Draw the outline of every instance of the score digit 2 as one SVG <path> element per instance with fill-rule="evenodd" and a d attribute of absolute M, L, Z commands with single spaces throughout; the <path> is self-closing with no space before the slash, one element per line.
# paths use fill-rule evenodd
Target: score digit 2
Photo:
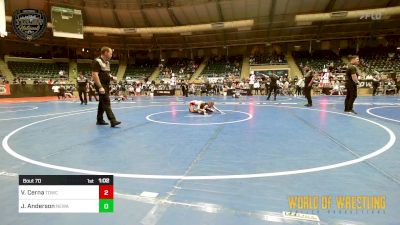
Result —
<path fill-rule="evenodd" d="M 113 189 L 113 185 L 100 185 L 99 188 L 99 199 L 113 199 L 113 193 L 114 195 Z"/>

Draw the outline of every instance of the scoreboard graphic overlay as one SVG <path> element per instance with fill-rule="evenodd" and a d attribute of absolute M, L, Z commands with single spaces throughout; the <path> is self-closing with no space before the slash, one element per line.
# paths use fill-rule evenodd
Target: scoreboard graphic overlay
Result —
<path fill-rule="evenodd" d="M 114 200 L 113 175 L 24 175 L 19 175 L 19 212 L 22 213 L 110 213 L 114 211 Z"/>

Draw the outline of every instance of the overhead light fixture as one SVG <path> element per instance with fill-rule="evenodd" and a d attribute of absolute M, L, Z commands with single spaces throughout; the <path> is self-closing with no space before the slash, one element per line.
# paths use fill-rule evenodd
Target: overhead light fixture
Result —
<path fill-rule="evenodd" d="M 103 33 L 107 34 L 128 35 L 135 33 L 143 35 L 144 34 L 168 34 L 175 33 L 177 34 L 189 32 L 199 32 L 216 30 L 221 29 L 237 29 L 244 26 L 244 30 L 248 29 L 254 25 L 254 19 L 249 19 L 247 20 L 225 21 L 226 22 L 209 23 L 189 25 L 178 26 L 166 27 L 153 27 L 131 28 L 119 28 L 109 27 L 87 26 L 82 27 L 85 33 L 95 33 L 99 34 Z M 12 20 L 12 16 L 6 16 L 6 22 L 11 24 Z M 48 23 L 48 28 L 52 28 L 54 24 Z M 6 36 L 7 33 L 0 32 L 0 36 Z"/>
<path fill-rule="evenodd" d="M 211 24 L 212 28 L 216 29 L 220 29 L 224 28 L 224 22 L 216 22 L 218 23 L 213 23 Z"/>
<path fill-rule="evenodd" d="M 124 32 L 129 33 L 136 33 L 137 32 L 137 28 L 123 28 Z"/>
<path fill-rule="evenodd" d="M 400 14 L 400 6 L 396 6 L 392 7 L 379 8 L 359 10 L 345 11 L 330 12 L 322 13 L 317 13 L 301 14 L 295 15 L 295 23 L 306 22 L 327 21 L 351 19 L 358 20 L 366 19 L 366 20 L 370 19 L 374 19 L 374 15 L 383 15 L 378 19 L 384 19 L 384 18 Z"/>
<path fill-rule="evenodd" d="M 335 18 L 346 17 L 348 13 L 347 11 L 339 11 L 337 12 L 331 12 L 331 17 Z"/>

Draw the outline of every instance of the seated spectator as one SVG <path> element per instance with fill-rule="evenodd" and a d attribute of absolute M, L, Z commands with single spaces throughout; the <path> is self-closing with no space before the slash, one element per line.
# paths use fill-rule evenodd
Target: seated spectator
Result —
<path fill-rule="evenodd" d="M 339 81 L 337 80 L 335 81 L 334 82 L 332 86 L 332 90 L 330 91 L 330 95 L 343 95 L 343 92 Z"/>

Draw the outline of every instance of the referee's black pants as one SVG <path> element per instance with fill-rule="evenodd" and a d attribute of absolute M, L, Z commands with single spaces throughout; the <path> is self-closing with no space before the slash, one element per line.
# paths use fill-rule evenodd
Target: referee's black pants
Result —
<path fill-rule="evenodd" d="M 106 91 L 105 94 L 99 94 L 99 100 L 97 116 L 97 122 L 99 122 L 104 121 L 103 116 L 104 112 L 106 112 L 107 117 L 110 122 L 112 122 L 116 121 L 116 119 L 112 111 L 111 106 L 110 100 L 109 91 Z"/>
<path fill-rule="evenodd" d="M 312 102 L 311 93 L 312 87 L 305 87 L 304 90 L 304 94 L 308 102 L 308 105 L 312 106 Z"/>
<path fill-rule="evenodd" d="M 87 94 L 85 90 L 79 89 L 78 88 L 78 93 L 81 103 L 83 103 L 87 104 Z"/>
<path fill-rule="evenodd" d="M 269 93 L 267 99 L 268 101 L 270 99 L 272 91 L 274 92 L 274 100 L 276 100 L 277 92 L 277 90 L 278 86 L 273 85 L 275 86 L 270 86 L 269 91 Z"/>
<path fill-rule="evenodd" d="M 94 97 L 95 100 L 98 101 L 98 99 L 94 90 L 90 90 L 88 94 L 88 97 L 89 101 L 92 101 L 92 97 Z"/>
<path fill-rule="evenodd" d="M 188 89 L 186 88 L 181 87 L 183 88 L 181 88 L 182 92 L 182 96 L 187 97 L 188 97 Z"/>
<path fill-rule="evenodd" d="M 357 97 L 357 85 L 355 84 L 346 84 L 347 94 L 346 92 L 345 105 L 345 111 L 349 111 L 353 110 L 353 106 L 354 102 Z"/>
<path fill-rule="evenodd" d="M 373 94 L 371 95 L 375 96 L 376 95 L 379 84 L 373 84 Z"/>

